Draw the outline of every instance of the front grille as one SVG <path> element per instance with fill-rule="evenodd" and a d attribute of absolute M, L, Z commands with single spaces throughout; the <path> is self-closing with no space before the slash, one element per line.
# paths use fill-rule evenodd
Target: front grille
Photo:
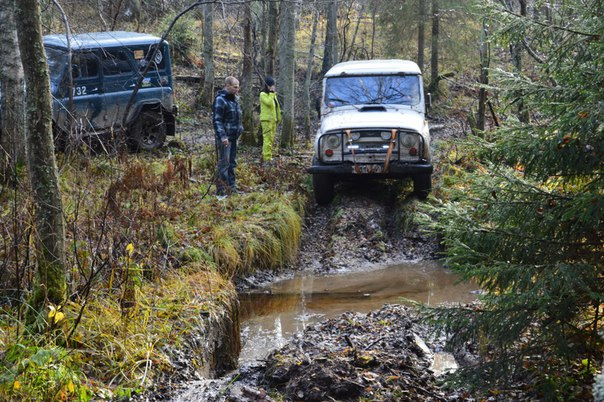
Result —
<path fill-rule="evenodd" d="M 327 163 L 350 162 L 357 164 L 384 164 L 390 148 L 390 161 L 415 162 L 419 161 L 422 154 L 423 141 L 420 135 L 414 132 L 400 131 L 396 131 L 396 140 L 391 142 L 392 129 L 385 129 L 340 131 L 340 132 L 327 134 L 323 137 L 326 138 L 330 135 L 336 135 L 341 139 L 338 147 L 333 149 L 333 155 L 329 157 L 324 156 L 325 144 L 324 138 L 321 140 L 321 153 L 323 156 L 323 161 Z M 416 139 L 413 143 L 418 154 L 410 156 L 409 149 L 401 144 L 401 137 L 411 135 Z"/>

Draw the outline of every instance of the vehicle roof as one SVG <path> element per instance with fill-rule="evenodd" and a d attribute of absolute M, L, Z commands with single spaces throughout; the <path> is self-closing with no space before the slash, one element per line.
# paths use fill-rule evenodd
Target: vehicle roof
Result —
<path fill-rule="evenodd" d="M 109 32 L 94 32 L 75 35 L 71 36 L 71 46 L 72 50 L 97 48 L 102 48 L 130 46 L 143 45 L 157 43 L 161 40 L 158 37 L 143 33 L 120 31 L 111 31 Z M 67 48 L 67 40 L 65 34 L 44 35 L 44 44 L 50 46 L 63 48 Z"/>
<path fill-rule="evenodd" d="M 345 75 L 362 75 L 385 74 L 421 74 L 421 71 L 416 63 L 408 60 L 392 59 L 388 60 L 366 60 L 345 62 L 334 65 L 325 75 L 325 77 L 329 77 Z"/>

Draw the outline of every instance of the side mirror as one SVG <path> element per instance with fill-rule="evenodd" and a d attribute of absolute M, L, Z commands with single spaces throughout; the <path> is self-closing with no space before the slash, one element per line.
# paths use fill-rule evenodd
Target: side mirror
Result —
<path fill-rule="evenodd" d="M 431 93 L 426 93 L 425 96 L 425 104 L 426 110 L 432 107 L 432 98 Z"/>

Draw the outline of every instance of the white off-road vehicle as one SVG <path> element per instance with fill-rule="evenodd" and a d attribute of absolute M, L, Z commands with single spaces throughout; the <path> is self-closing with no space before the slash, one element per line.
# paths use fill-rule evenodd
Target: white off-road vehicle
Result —
<path fill-rule="evenodd" d="M 323 95 L 321 105 L 321 124 L 315 138 L 315 155 L 312 166 L 309 171 L 312 175 L 315 198 L 318 204 L 328 204 L 334 196 L 334 183 L 339 179 L 350 178 L 354 179 L 363 176 L 379 178 L 397 178 L 412 177 L 415 193 L 421 198 L 426 198 L 431 189 L 431 176 L 433 169 L 431 161 L 429 127 L 425 116 L 427 103 L 424 95 L 421 71 L 415 62 L 401 60 L 369 60 L 339 63 L 331 68 L 325 75 L 323 82 Z"/>

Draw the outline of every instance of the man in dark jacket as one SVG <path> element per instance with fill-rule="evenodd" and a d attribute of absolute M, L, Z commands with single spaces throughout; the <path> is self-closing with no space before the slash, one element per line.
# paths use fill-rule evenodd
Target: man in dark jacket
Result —
<path fill-rule="evenodd" d="M 215 133 L 216 148 L 218 154 L 217 191 L 217 195 L 221 200 L 229 194 L 238 193 L 235 183 L 235 168 L 237 164 L 237 140 L 243 131 L 242 122 L 242 114 L 237 94 L 239 90 L 239 81 L 234 77 L 230 76 L 225 79 L 225 87 L 217 93 L 213 106 L 213 125 Z"/>

